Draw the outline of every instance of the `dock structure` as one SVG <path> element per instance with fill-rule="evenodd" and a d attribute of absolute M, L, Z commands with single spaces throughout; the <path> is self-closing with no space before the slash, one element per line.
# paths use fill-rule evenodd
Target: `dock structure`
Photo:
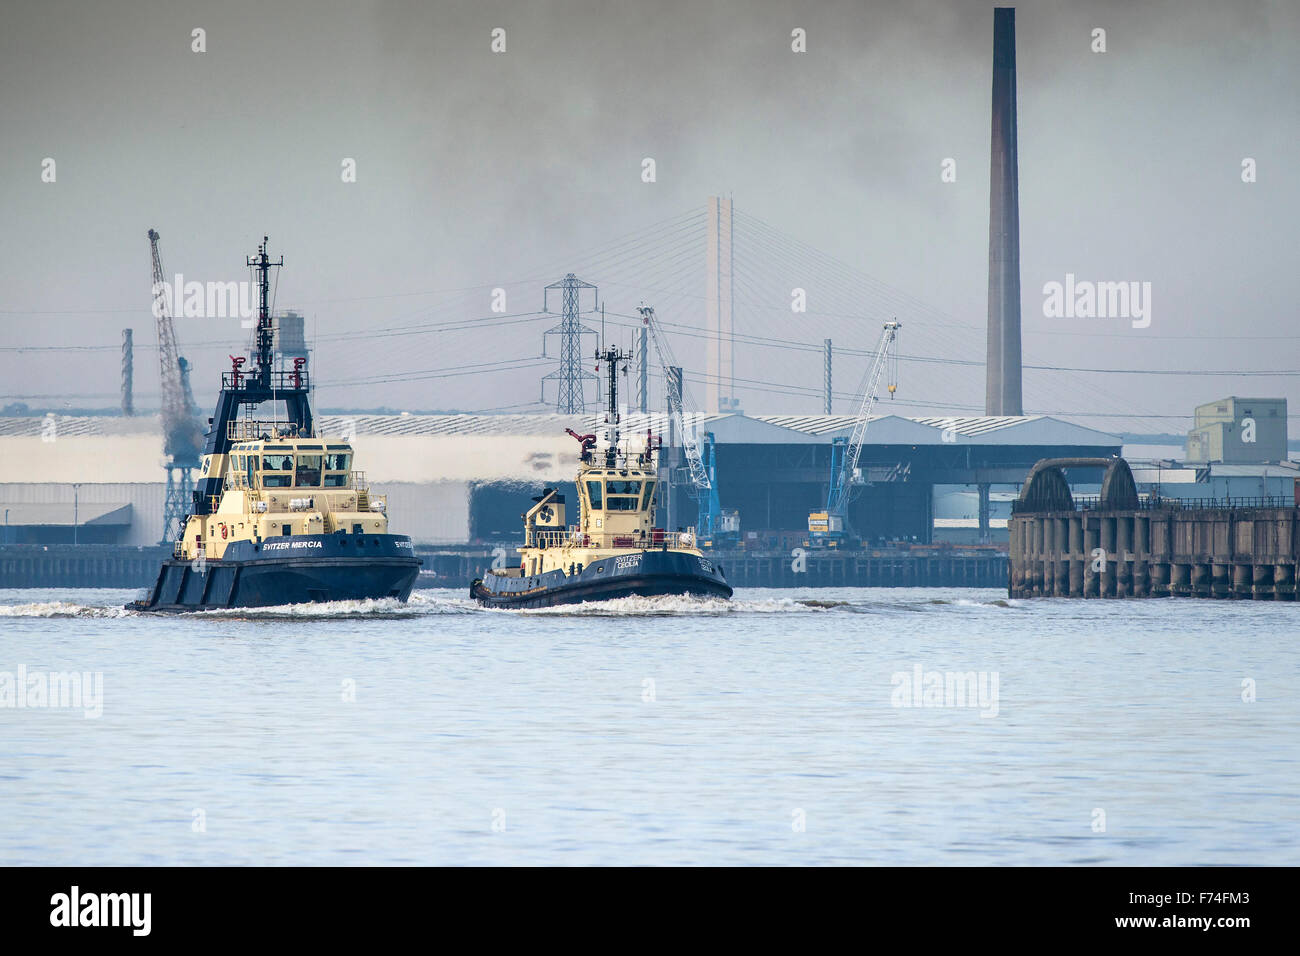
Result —
<path fill-rule="evenodd" d="M 807 551 L 801 560 L 793 560 L 789 554 L 770 552 L 720 551 L 715 553 L 733 587 L 761 587 L 788 588 L 811 587 L 863 587 L 992 588 L 1001 587 L 1007 576 L 1007 554 L 995 548 L 962 550 L 931 548 L 918 548 L 911 550 L 892 549 Z"/>
<path fill-rule="evenodd" d="M 760 550 L 708 550 L 709 558 L 723 569 L 728 583 L 734 588 L 819 588 L 830 587 L 913 588 L 1002 588 L 1008 577 L 1008 558 L 1005 550 L 994 547 L 951 548 L 924 546 L 920 547 L 853 550 L 828 549 Z M 459 587 L 480 575 L 492 564 L 493 556 L 478 548 L 419 551 L 425 566 L 416 587 Z"/>
<path fill-rule="evenodd" d="M 1005 550 L 995 547 L 948 548 L 939 546 L 859 550 L 729 550 L 708 552 L 723 568 L 732 587 L 779 588 L 822 587 L 948 587 L 1001 588 L 1008 579 L 1008 559 Z M 144 588 L 153 583 L 159 562 L 171 554 L 170 548 L 103 545 L 0 545 L 0 588 Z M 419 547 L 415 552 L 424 561 L 417 588 L 466 588 L 473 579 L 482 576 L 508 549 L 467 545 L 448 547 Z"/>
<path fill-rule="evenodd" d="M 1127 461 L 1116 459 L 1046 459 L 1037 463 L 1027 477 L 1009 523 L 1010 551 L 1008 593 L 1013 598 L 1052 597 L 1110 598 L 1195 597 L 1294 601 L 1300 550 L 1300 506 L 1287 498 L 1177 499 L 1139 496 Z M 1100 495 L 1076 500 L 1072 495 L 1064 470 L 1105 468 Z"/>
<path fill-rule="evenodd" d="M 29 545 L 0 545 L 0 589 L 48 588 L 141 588 L 148 586 L 156 575 L 159 563 L 172 554 L 170 546 L 137 547 L 97 544 Z"/>

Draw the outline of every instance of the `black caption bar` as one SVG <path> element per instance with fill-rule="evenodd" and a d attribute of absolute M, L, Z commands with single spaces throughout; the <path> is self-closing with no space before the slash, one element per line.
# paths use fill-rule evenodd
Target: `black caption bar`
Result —
<path fill-rule="evenodd" d="M 1282 909 L 1295 873 L 1282 869 L 1198 868 L 1061 869 L 904 869 L 732 870 L 722 874 L 691 869 L 667 873 L 652 869 L 589 871 L 380 869 L 11 868 L 1 871 L 0 918 L 6 940 L 75 938 L 77 944 L 105 941 L 146 945 L 153 941 L 341 943 L 403 937 L 413 929 L 498 934 L 541 932 L 538 943 L 562 923 L 584 938 L 597 929 L 671 941 L 670 928 L 690 921 L 741 938 L 780 930 L 821 936 L 838 927 L 865 941 L 891 930 L 923 931 L 925 940 L 1137 939 L 1182 941 L 1194 937 L 1225 944 L 1266 940 L 1288 927 Z"/>

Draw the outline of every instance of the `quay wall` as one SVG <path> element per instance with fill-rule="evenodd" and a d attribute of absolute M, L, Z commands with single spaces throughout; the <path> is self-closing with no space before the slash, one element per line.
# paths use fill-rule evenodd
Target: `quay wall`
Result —
<path fill-rule="evenodd" d="M 1128 462 L 1119 457 L 1042 459 L 1028 473 L 1008 524 L 1010 555 L 1008 594 L 1014 598 L 1047 597 L 1115 598 L 1146 597 L 1198 597 L 1294 600 L 1300 553 L 1300 496 L 1193 500 L 1139 495 Z M 1100 495 L 1076 501 L 1066 474 L 1095 469 L 1104 470 Z"/>
<path fill-rule="evenodd" d="M 1295 507 L 1223 506 L 1207 507 L 1159 507 L 1130 510 L 1064 510 L 1013 515 L 1009 522 L 1010 556 L 1009 596 L 1017 598 L 1040 597 L 1116 598 L 1181 596 L 1265 600 L 1294 600 L 1300 551 L 1300 510 Z"/>
<path fill-rule="evenodd" d="M 722 566 L 732 587 L 959 587 L 1004 588 L 1008 578 L 1007 553 L 992 549 L 956 550 L 929 548 L 912 550 L 820 551 L 711 551 L 710 558 Z M 0 588 L 146 588 L 154 583 L 160 562 L 169 556 L 170 548 L 102 545 L 0 545 Z M 517 559 L 512 550 L 471 545 L 448 548 L 416 547 L 416 554 L 424 561 L 417 588 L 468 588 L 473 578 L 482 576 L 497 561 Z"/>

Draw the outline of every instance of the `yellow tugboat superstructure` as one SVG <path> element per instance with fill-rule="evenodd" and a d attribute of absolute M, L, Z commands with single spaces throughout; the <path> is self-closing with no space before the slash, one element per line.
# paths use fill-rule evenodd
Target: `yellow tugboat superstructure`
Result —
<path fill-rule="evenodd" d="M 232 432 L 260 437 L 232 442 L 226 454 L 204 456 L 203 476 L 216 472 L 223 477 L 222 493 L 212 504 L 210 513 L 189 515 L 182 538 L 174 545 L 176 558 L 222 559 L 230 547 L 240 541 L 269 542 L 294 536 L 331 534 L 382 535 L 389 529 L 385 497 L 372 495 L 363 472 L 352 470 L 353 446 L 343 440 L 273 436 L 282 425 L 241 420 L 230 423 Z"/>
<path fill-rule="evenodd" d="M 598 460 L 588 444 L 595 436 L 573 436 L 584 442 L 576 481 L 579 511 L 577 525 L 566 527 L 566 501 L 555 489 L 544 493 L 525 515 L 525 544 L 517 549 L 521 557 L 520 573 L 531 576 L 576 565 L 582 567 L 605 558 L 637 553 L 651 548 L 668 549 L 701 556 L 693 532 L 668 532 L 654 527 L 658 447 L 651 436 L 647 436 L 644 449 L 636 455 L 623 448 L 607 459 Z"/>
<path fill-rule="evenodd" d="M 524 515 L 524 538 L 518 567 L 492 570 L 471 585 L 471 596 L 484 605 L 500 607 L 539 607 L 636 595 L 688 594 L 729 598 L 732 592 L 720 567 L 700 551 L 693 532 L 673 532 L 654 526 L 661 442 L 648 432 L 638 450 L 620 441 L 616 386 L 617 366 L 630 356 L 615 349 L 607 349 L 596 357 L 603 362 L 609 381 L 605 448 L 596 450 L 597 436 L 565 430 L 581 444 L 576 482 L 578 504 L 577 524 L 569 526 L 565 499 L 557 489 L 546 489 Z"/>

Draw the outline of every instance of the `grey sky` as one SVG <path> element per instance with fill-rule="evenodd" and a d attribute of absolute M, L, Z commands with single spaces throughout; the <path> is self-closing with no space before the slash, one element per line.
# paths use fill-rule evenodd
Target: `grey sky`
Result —
<path fill-rule="evenodd" d="M 0 31 L 0 209 L 0 304 L 4 346 L 107 345 L 94 352 L 0 352 L 1 398 L 66 394 L 74 405 L 115 405 L 120 328 L 133 326 L 139 346 L 152 345 L 147 228 L 160 230 L 166 271 L 201 280 L 245 279 L 242 263 L 265 231 L 286 262 L 276 302 L 301 306 L 319 338 L 315 367 L 321 406 L 489 409 L 535 402 L 543 367 L 445 377 L 443 370 L 539 355 L 544 321 L 365 339 L 363 331 L 490 316 L 490 287 L 506 287 L 510 315 L 538 310 L 542 286 L 572 269 L 601 286 L 609 311 L 627 314 L 644 298 L 669 322 L 702 326 L 703 255 L 692 257 L 693 219 L 710 194 L 732 194 L 741 213 L 874 277 L 856 297 L 806 269 L 771 242 L 752 239 L 747 302 L 737 306 L 737 330 L 756 336 L 869 348 L 890 313 L 904 320 L 904 355 L 981 363 L 985 321 L 992 2 L 392 3 L 8 2 Z M 1300 368 L 1294 294 L 1300 124 L 1300 3 L 1024 3 L 1017 5 L 1023 309 L 1027 365 L 1252 371 Z M 1286 396 L 1300 414 L 1295 377 L 1133 375 L 1026 370 L 1025 410 L 1080 414 L 1087 423 L 1141 430 L 1185 429 L 1185 420 L 1098 415 L 1189 415 L 1194 404 L 1227 394 Z M 739 345 L 736 392 L 749 412 L 819 410 L 820 356 Z M 1044 318 L 1042 285 L 1070 272 L 1082 279 L 1151 281 L 1152 321 Z M 907 414 L 969 413 L 983 404 L 981 367 L 905 362 L 897 410 Z M 178 333 L 205 407 L 218 370 L 246 336 L 234 320 L 178 319 Z M 678 234 L 638 246 L 674 270 L 600 257 L 601 244 L 677 216 Z M 155 403 L 154 355 L 136 353 L 138 404 Z M 851 390 L 866 360 L 849 354 L 836 363 L 836 389 Z M 686 366 L 703 371 L 699 340 L 680 336 L 673 345 Z M 808 286 L 810 315 L 789 313 L 789 287 Z M 491 28 L 507 29 L 507 53 L 490 53 Z M 807 29 L 808 53 L 790 52 L 792 28 Z M 1258 161 L 1258 183 L 1241 182 L 1242 157 Z M 342 158 L 357 159 L 358 182 L 340 182 Z M 1107 53 L 1090 52 L 1092 28 L 1107 29 Z M 957 159 L 957 183 L 939 181 L 943 158 Z M 190 52 L 192 28 L 207 30 L 207 53 Z M 41 183 L 41 160 L 57 160 L 57 183 Z M 657 183 L 640 181 L 645 156 L 657 160 Z M 792 394 L 756 385 L 792 383 L 812 391 Z M 368 382 L 409 372 L 410 382 Z"/>

